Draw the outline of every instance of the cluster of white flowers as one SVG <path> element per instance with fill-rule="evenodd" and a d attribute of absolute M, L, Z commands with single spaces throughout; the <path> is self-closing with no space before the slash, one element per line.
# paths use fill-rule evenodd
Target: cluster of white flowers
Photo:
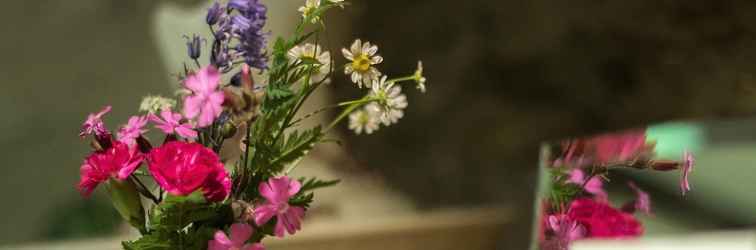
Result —
<path fill-rule="evenodd" d="M 139 107 L 139 111 L 154 114 L 166 109 L 173 109 L 176 105 L 176 100 L 160 96 L 145 96 L 141 102 Z"/>
<path fill-rule="evenodd" d="M 419 61 L 416 70 L 412 76 L 390 80 L 375 67 L 383 62 L 383 58 L 378 53 L 378 46 L 356 38 L 349 48 L 342 48 L 342 54 L 349 62 L 344 65 L 344 72 L 359 88 L 368 87 L 370 91 L 367 98 L 371 101 L 363 107 L 349 114 L 349 128 L 359 134 L 363 133 L 370 134 L 379 129 L 380 125 L 388 126 L 397 123 L 404 115 L 404 109 L 408 107 L 407 96 L 401 93 L 402 87 L 395 83 L 401 81 L 415 81 L 417 89 L 424 93 L 426 89 L 425 83 L 426 79 L 423 75 L 423 64 Z M 310 78 L 314 81 L 328 81 L 327 77 L 331 72 L 331 54 L 327 51 L 323 51 L 319 45 L 307 43 L 293 48 L 288 52 L 289 62 L 296 63 L 303 60 L 317 60 L 319 68 Z M 345 0 L 305 0 L 305 4 L 298 9 L 304 19 L 316 23 L 320 21 L 318 14 L 323 2 L 343 7 Z"/>

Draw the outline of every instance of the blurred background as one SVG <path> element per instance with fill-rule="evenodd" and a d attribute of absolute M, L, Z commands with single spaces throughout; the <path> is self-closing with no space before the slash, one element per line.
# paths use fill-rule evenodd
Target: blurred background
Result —
<path fill-rule="evenodd" d="M 343 140 L 342 146 L 330 145 L 317 149 L 295 173 L 344 179 L 343 185 L 320 192 L 305 230 L 289 244 L 271 242 L 271 249 L 296 249 L 296 242 L 320 242 L 321 246 L 355 247 L 354 243 L 399 244 L 406 249 L 426 249 L 429 242 L 460 241 L 470 249 L 525 249 L 530 229 L 539 142 L 648 125 L 662 157 L 678 159 L 683 150 L 693 150 L 698 159 L 692 179 L 694 191 L 682 198 L 679 194 L 676 173 L 622 172 L 612 181 L 613 200 L 622 201 L 632 198 L 623 183 L 630 178 L 652 194 L 655 216 L 642 218 L 649 236 L 752 227 L 756 224 L 756 162 L 756 117 L 756 89 L 753 66 L 756 54 L 756 1 L 680 1 L 511 0 L 503 1 L 355 0 L 347 9 L 331 11 L 326 19 L 328 39 L 324 41 L 338 65 L 344 62 L 339 51 L 357 37 L 377 44 L 385 61 L 379 67 L 386 75 L 410 75 L 421 58 L 430 90 L 425 94 L 406 90 L 410 105 L 401 123 L 368 136 L 355 136 L 344 126 L 333 135 Z M 76 135 L 85 116 L 109 104 L 114 110 L 104 121 L 113 130 L 135 112 L 142 97 L 150 93 L 171 96 L 178 85 L 175 75 L 186 60 L 183 35 L 208 33 L 203 19 L 210 0 L 72 0 L 43 0 L 39 1 L 7 1 L 0 4 L 0 51 L 4 58 L 0 63 L 0 129 L 0 158 L 5 163 L 0 178 L 0 193 L 4 201 L 0 209 L 0 248 L 48 249 L 55 246 L 83 248 L 92 241 L 116 249 L 120 238 L 132 238 L 102 193 L 85 200 L 77 194 L 78 168 L 89 147 Z M 288 35 L 300 15 L 296 10 L 305 0 L 264 0 L 269 6 L 269 27 L 273 35 Z M 312 104 L 338 102 L 359 92 L 337 71 L 332 84 L 319 93 Z M 433 249 L 455 246 L 447 243 Z"/>

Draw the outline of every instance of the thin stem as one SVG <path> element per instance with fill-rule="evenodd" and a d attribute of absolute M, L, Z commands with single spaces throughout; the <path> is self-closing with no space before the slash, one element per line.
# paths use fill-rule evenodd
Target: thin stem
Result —
<path fill-rule="evenodd" d="M 398 78 L 389 79 L 385 82 L 390 83 L 397 83 L 405 81 L 415 81 L 416 79 L 415 75 L 409 75 L 411 76 L 407 76 Z"/>
<path fill-rule="evenodd" d="M 344 109 L 340 115 L 330 123 L 326 129 L 325 128 L 324 133 L 328 132 L 329 131 L 343 119 L 348 116 L 351 112 L 365 104 L 366 104 L 375 100 L 373 98 L 369 98 L 369 96 L 367 96 L 362 99 L 355 101 L 340 103 L 341 104 L 350 105 L 345 109 Z"/>
<path fill-rule="evenodd" d="M 143 184 L 139 178 L 135 177 L 132 176 L 132 179 L 134 179 L 136 183 L 140 186 L 141 193 L 151 200 L 156 204 L 160 203 L 159 199 L 152 194 L 146 186 L 147 185 Z"/>

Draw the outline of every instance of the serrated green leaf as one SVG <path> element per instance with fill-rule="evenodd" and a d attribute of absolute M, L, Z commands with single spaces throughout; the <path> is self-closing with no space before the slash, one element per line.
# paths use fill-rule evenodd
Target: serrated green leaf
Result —
<path fill-rule="evenodd" d="M 302 186 L 299 192 L 302 193 L 308 192 L 317 189 L 332 186 L 337 184 L 340 183 L 340 179 L 326 181 L 320 180 L 315 177 L 310 177 L 312 178 L 300 178 L 299 180 L 301 184 L 302 182 Z"/>

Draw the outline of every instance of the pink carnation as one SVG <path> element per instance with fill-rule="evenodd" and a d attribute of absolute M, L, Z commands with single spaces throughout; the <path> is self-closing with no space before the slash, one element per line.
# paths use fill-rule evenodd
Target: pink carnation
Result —
<path fill-rule="evenodd" d="M 258 226 L 261 226 L 268 222 L 275 215 L 277 219 L 274 230 L 274 234 L 279 237 L 284 237 L 284 231 L 293 234 L 301 228 L 301 222 L 305 212 L 304 208 L 295 206 L 290 206 L 289 199 L 300 191 L 301 185 L 297 180 L 290 179 L 286 176 L 271 178 L 266 182 L 260 183 L 259 188 L 259 192 L 266 200 L 266 202 L 256 207 L 254 211 L 255 215 L 255 221 Z"/>
<path fill-rule="evenodd" d="M 183 196 L 188 195 L 197 190 L 202 189 L 206 199 L 210 201 L 222 201 L 230 192 L 230 178 L 219 158 L 214 152 L 200 144 L 177 141 L 172 141 L 150 151 L 148 158 L 148 168 L 157 183 L 168 192 L 174 195 Z"/>
<path fill-rule="evenodd" d="M 635 237 L 640 236 L 643 232 L 643 227 L 635 218 L 632 214 L 626 213 L 616 209 L 604 202 L 586 198 L 581 198 L 571 202 L 567 215 L 573 220 L 584 226 L 586 230 L 586 237 L 591 238 L 616 238 Z"/>
<path fill-rule="evenodd" d="M 89 114 L 85 121 L 82 125 L 81 130 L 79 135 L 82 137 L 93 134 L 99 137 L 103 137 L 110 133 L 109 132 L 102 121 L 102 117 L 106 114 L 111 111 L 111 106 L 105 106 L 102 110 L 97 113 Z"/>
<path fill-rule="evenodd" d="M 106 150 L 95 152 L 86 158 L 80 169 L 80 180 L 78 188 L 82 196 L 88 197 L 99 184 L 113 178 L 120 180 L 124 180 L 130 176 L 137 168 L 140 164 L 144 157 L 135 147 L 130 147 L 126 144 L 119 142 L 114 142 L 112 146 Z"/>
<path fill-rule="evenodd" d="M 147 118 L 144 116 L 133 116 L 128 120 L 127 124 L 122 127 L 119 131 L 117 135 L 119 141 L 127 144 L 132 145 L 136 144 L 136 139 L 140 137 L 144 133 L 148 130 L 143 129 L 147 122 Z"/>
<path fill-rule="evenodd" d="M 193 139 L 197 137 L 197 132 L 194 130 L 192 125 L 188 123 L 181 123 L 182 117 L 181 113 L 173 113 L 170 109 L 166 109 L 161 112 L 161 118 L 153 114 L 148 114 L 149 120 L 157 124 L 155 127 L 161 130 L 166 134 L 177 134 L 185 138 Z"/>
<path fill-rule="evenodd" d="M 226 235 L 223 231 L 217 231 L 214 236 L 214 239 L 208 242 L 208 250 L 265 250 L 264 246 L 260 243 L 245 243 L 254 233 L 254 229 L 249 225 L 245 223 L 236 223 L 231 226 L 230 231 L 230 237 Z"/>
<path fill-rule="evenodd" d="M 194 74 L 188 76 L 184 82 L 184 87 L 193 92 L 184 99 L 183 113 L 187 118 L 192 119 L 197 118 L 197 127 L 205 127 L 212 124 L 213 120 L 221 114 L 222 110 L 222 106 L 225 97 L 222 91 L 218 89 L 221 76 L 217 69 L 211 66 L 206 66 Z"/>

